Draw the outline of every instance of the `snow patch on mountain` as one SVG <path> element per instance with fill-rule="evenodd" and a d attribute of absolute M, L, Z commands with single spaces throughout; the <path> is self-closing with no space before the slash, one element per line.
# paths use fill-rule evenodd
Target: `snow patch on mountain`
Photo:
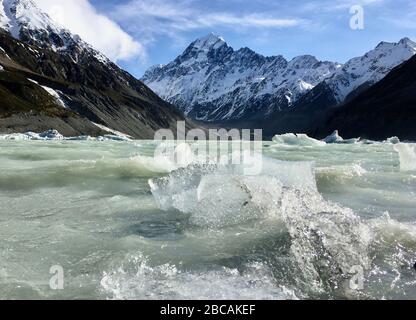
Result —
<path fill-rule="evenodd" d="M 133 139 L 132 137 L 126 134 L 110 128 L 103 125 L 92 122 L 93 124 L 102 130 L 113 134 L 119 137 L 123 137 L 124 138 L 127 140 L 129 140 Z"/>
<path fill-rule="evenodd" d="M 53 97 L 57 104 L 58 104 L 64 108 L 68 108 L 65 103 L 61 97 L 63 94 L 62 92 L 58 91 L 55 90 L 47 86 L 41 85 L 36 81 L 32 79 L 28 78 L 29 81 L 39 86 L 45 90 L 49 95 Z"/>

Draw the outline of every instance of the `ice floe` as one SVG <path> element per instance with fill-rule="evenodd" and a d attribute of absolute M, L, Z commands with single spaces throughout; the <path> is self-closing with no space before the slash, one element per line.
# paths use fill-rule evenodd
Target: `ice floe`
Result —
<path fill-rule="evenodd" d="M 112 135 L 105 135 L 97 137 L 85 136 L 81 136 L 65 137 L 56 130 L 51 129 L 41 133 L 30 132 L 22 133 L 18 133 L 4 134 L 0 135 L 0 140 L 10 140 L 21 141 L 28 140 L 59 141 L 63 140 L 68 141 L 126 141 L 131 141 L 130 137 L 117 135 L 116 134 Z"/>
<path fill-rule="evenodd" d="M 290 134 L 277 135 L 273 138 L 273 142 L 280 144 L 292 145 L 299 146 L 325 146 L 326 144 L 325 142 L 321 141 L 311 138 L 305 134 L 298 134 L 288 133 Z"/>

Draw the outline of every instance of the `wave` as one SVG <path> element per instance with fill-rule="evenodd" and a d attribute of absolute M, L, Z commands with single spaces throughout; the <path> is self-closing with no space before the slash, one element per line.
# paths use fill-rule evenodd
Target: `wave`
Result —
<path fill-rule="evenodd" d="M 416 224 L 404 223 L 399 222 L 391 218 L 387 211 L 382 217 L 375 219 L 371 220 L 369 224 L 373 229 L 379 240 L 391 244 L 399 244 L 404 247 L 412 248 L 416 249 Z"/>
<path fill-rule="evenodd" d="M 45 157 L 39 156 L 37 162 L 26 168 L 21 168 L 0 173 L 0 190 L 29 190 L 48 187 L 62 187 L 71 185 L 86 188 L 97 188 L 97 185 L 104 185 L 101 181 L 105 181 L 109 179 L 122 179 L 126 180 L 138 178 L 147 178 L 164 174 L 170 172 L 176 168 L 172 164 L 161 159 L 154 159 L 149 157 L 139 156 L 118 159 L 104 158 L 97 160 L 49 160 Z"/>
<path fill-rule="evenodd" d="M 242 175 L 239 166 L 195 165 L 172 172 L 168 177 L 150 180 L 149 183 L 156 202 L 162 210 L 177 210 L 190 215 L 190 222 L 198 227 L 216 230 L 256 220 L 279 220 L 283 222 L 291 239 L 291 259 L 296 263 L 303 280 L 309 289 L 315 292 L 321 292 L 330 287 L 338 287 L 353 266 L 362 266 L 365 270 L 370 267 L 369 249 L 372 239 L 371 229 L 351 210 L 325 200 L 318 192 L 315 179 L 313 162 L 287 162 L 264 158 L 263 171 L 259 176 L 252 177 Z"/>
<path fill-rule="evenodd" d="M 416 225 L 411 223 L 402 223 L 391 218 L 387 211 L 382 217 L 368 221 L 375 234 L 375 240 L 373 245 L 373 249 L 376 254 L 371 271 L 368 274 L 366 281 L 366 286 L 377 295 L 387 299 L 401 299 L 405 296 L 413 297 L 415 282 L 414 272 L 416 245 Z M 376 292 L 373 288 L 377 288 Z"/>
<path fill-rule="evenodd" d="M 102 293 L 110 299 L 153 299 L 186 300 L 192 299 L 211 300 L 222 300 L 226 299 L 239 300 L 250 300 L 254 299 L 271 300 L 293 300 L 298 299 L 293 291 L 283 286 L 276 286 L 272 274 L 268 268 L 260 263 L 247 264 L 244 271 L 218 266 L 210 270 L 181 270 L 177 266 L 168 264 L 152 266 L 148 258 L 140 254 L 126 258 L 122 266 L 116 268 L 116 271 L 104 273 L 101 282 Z"/>
<path fill-rule="evenodd" d="M 400 163 L 400 170 L 405 172 L 410 171 L 416 171 L 416 146 L 411 144 L 404 143 L 401 143 L 394 145 L 394 150 L 399 153 Z"/>
<path fill-rule="evenodd" d="M 361 178 L 367 174 L 367 170 L 362 167 L 360 163 L 356 163 L 351 165 L 345 165 L 325 167 L 321 167 L 316 169 L 316 174 L 319 187 L 324 184 L 327 185 L 350 183 L 352 179 Z"/>

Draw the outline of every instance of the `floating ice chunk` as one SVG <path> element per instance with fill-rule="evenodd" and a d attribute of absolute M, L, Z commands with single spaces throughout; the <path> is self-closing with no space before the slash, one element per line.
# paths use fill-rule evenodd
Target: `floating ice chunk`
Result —
<path fill-rule="evenodd" d="M 203 226 L 217 227 L 265 217 L 273 213 L 274 209 L 282 194 L 282 187 L 317 192 L 313 164 L 309 162 L 287 162 L 267 158 L 263 160 L 262 172 L 257 176 L 244 176 L 244 165 L 194 165 L 172 172 L 169 176 L 158 179 L 153 179 L 149 181 L 152 193 L 158 206 L 163 210 L 175 209 L 185 213 L 191 213 L 193 222 L 198 225 Z"/>
<path fill-rule="evenodd" d="M 123 136 L 113 135 L 106 135 L 95 138 L 88 136 L 83 136 L 65 137 L 56 130 L 51 129 L 42 133 L 27 132 L 25 133 L 14 133 L 10 134 L 0 135 L 0 140 L 49 140 L 47 141 L 54 140 L 80 141 L 84 140 L 107 141 L 120 141 L 124 142 L 127 141 L 131 141 L 131 139 L 127 137 Z"/>
<path fill-rule="evenodd" d="M 295 146 L 325 146 L 326 142 L 316 140 L 312 138 L 311 138 L 305 134 L 298 134 L 288 133 L 290 134 L 277 135 L 273 138 L 273 142 L 280 144 L 283 144 Z"/>
<path fill-rule="evenodd" d="M 390 137 L 392 138 L 388 138 L 385 142 L 386 143 L 394 144 L 398 144 L 400 143 L 400 139 L 397 137 Z"/>
<path fill-rule="evenodd" d="M 361 138 L 344 139 L 339 135 L 339 131 L 337 130 L 335 130 L 331 135 L 322 140 L 323 141 L 329 144 L 355 144 L 360 142 Z"/>
<path fill-rule="evenodd" d="M 332 134 L 324 139 L 323 140 L 324 142 L 329 143 L 338 143 L 344 141 L 344 139 L 339 135 L 339 131 L 337 130 L 335 130 Z"/>
<path fill-rule="evenodd" d="M 23 133 L 15 133 L 11 134 L 3 135 L 0 137 L 4 140 L 62 140 L 65 138 L 56 130 L 51 130 L 53 129 L 40 133 L 29 132 Z"/>
<path fill-rule="evenodd" d="M 64 139 L 63 135 L 62 135 L 56 130 L 51 129 L 51 130 L 46 131 L 40 134 L 39 135 L 40 138 L 43 138 L 49 140 L 60 140 Z"/>

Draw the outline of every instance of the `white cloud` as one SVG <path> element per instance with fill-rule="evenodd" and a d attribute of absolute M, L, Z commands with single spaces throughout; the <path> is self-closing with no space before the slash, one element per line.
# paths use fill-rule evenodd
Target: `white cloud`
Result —
<path fill-rule="evenodd" d="M 223 27 L 231 28 L 238 31 L 242 28 L 282 28 L 295 27 L 302 24 L 305 20 L 293 18 L 280 18 L 270 14 L 264 13 L 238 14 L 225 11 L 217 11 L 213 9 L 208 12 L 198 7 L 195 1 L 191 0 L 178 0 L 174 1 L 160 0 L 154 0 L 150 1 L 142 0 L 131 0 L 130 2 L 117 6 L 113 12 L 112 17 L 118 21 L 129 22 L 129 30 L 135 34 L 140 36 L 143 40 L 151 42 L 157 35 L 165 35 L 175 38 L 180 38 L 180 32 L 206 28 Z M 138 25 L 135 24 L 136 21 L 140 21 Z"/>
<path fill-rule="evenodd" d="M 229 14 L 221 13 L 217 14 L 215 13 L 208 15 L 199 17 L 196 21 L 203 26 L 225 25 L 245 27 L 264 27 L 277 28 L 292 27 L 296 26 L 300 24 L 300 20 L 292 19 L 280 19 L 272 18 L 267 16 L 256 14 L 247 15 L 241 16 L 237 16 Z"/>
<path fill-rule="evenodd" d="M 113 60 L 125 60 L 137 57 L 144 59 L 145 55 L 145 50 L 142 44 L 132 38 L 129 34 L 122 30 L 118 24 L 106 16 L 97 12 L 97 10 L 90 4 L 88 0 L 34 0 L 42 10 L 49 14 L 52 18 L 72 32 L 79 35 L 82 39 L 90 44 Z"/>

